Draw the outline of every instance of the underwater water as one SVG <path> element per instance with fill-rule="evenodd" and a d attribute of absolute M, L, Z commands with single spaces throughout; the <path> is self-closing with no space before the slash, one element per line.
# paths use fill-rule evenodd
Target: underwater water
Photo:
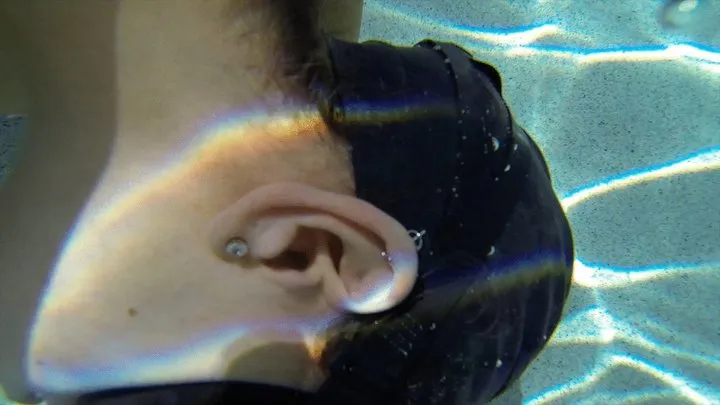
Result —
<path fill-rule="evenodd" d="M 498 0 L 367 0 L 362 39 L 378 38 L 407 45 L 429 37 L 458 43 L 498 68 L 503 77 L 505 96 L 516 118 L 539 143 L 550 164 L 556 190 L 561 196 L 574 230 L 577 257 L 573 287 L 565 317 L 543 353 L 520 380 L 520 385 L 497 404 L 720 404 L 720 330 L 718 296 L 720 289 L 720 22 L 720 1 L 598 1 L 548 0 L 526 1 Z"/>
<path fill-rule="evenodd" d="M 550 165 L 555 185 L 573 226 L 577 256 L 573 286 L 565 317 L 546 349 L 519 381 L 497 404 L 720 404 L 720 330 L 718 296 L 720 281 L 720 0 L 673 1 L 477 0 L 366 0 L 361 39 L 381 39 L 399 45 L 410 45 L 427 38 L 458 43 L 480 58 L 496 66 L 503 76 L 504 94 L 516 119 L 538 141 Z M 0 183 L 16 159 L 24 125 L 22 117 L 0 116 Z"/>

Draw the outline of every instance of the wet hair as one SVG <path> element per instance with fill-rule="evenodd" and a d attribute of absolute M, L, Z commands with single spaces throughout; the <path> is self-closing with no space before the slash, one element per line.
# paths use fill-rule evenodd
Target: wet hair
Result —
<path fill-rule="evenodd" d="M 317 107 L 324 121 L 328 123 L 326 108 L 329 98 L 328 83 L 332 83 L 332 65 L 322 31 L 321 14 L 324 0 L 205 0 L 210 1 L 224 1 L 226 6 L 222 13 L 223 23 L 238 43 L 255 41 L 265 44 L 272 44 L 273 49 L 259 67 L 264 71 L 252 72 L 258 80 L 266 80 L 265 86 L 279 89 L 288 100 Z M 328 124 L 328 131 L 318 131 L 303 129 L 296 137 L 270 136 L 253 143 L 252 151 L 238 160 L 238 172 L 254 173 L 246 177 L 239 189 L 246 190 L 279 181 L 295 181 L 325 190 L 346 195 L 355 195 L 354 179 L 348 144 L 346 140 L 334 134 Z M 236 21 L 242 21 L 243 25 L 237 26 Z M 250 19 L 250 26 L 244 23 Z"/>
<path fill-rule="evenodd" d="M 227 19 L 226 24 L 232 25 L 237 16 L 251 14 L 258 16 L 256 20 L 263 25 L 247 27 L 237 34 L 239 40 L 246 41 L 260 37 L 274 36 L 275 49 L 271 54 L 271 59 L 263 68 L 274 65 L 274 71 L 266 76 L 288 94 L 315 103 L 320 95 L 317 83 L 329 83 L 331 65 L 321 27 L 321 14 L 322 0 L 225 0 L 229 2 L 225 15 Z"/>

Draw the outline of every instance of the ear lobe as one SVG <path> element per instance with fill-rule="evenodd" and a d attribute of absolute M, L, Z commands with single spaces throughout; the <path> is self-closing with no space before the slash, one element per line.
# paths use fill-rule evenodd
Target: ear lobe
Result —
<path fill-rule="evenodd" d="M 224 242 L 239 235 L 248 242 L 251 260 L 259 260 L 263 265 L 256 269 L 275 282 L 289 288 L 308 287 L 320 284 L 327 302 L 341 310 L 365 314 L 385 311 L 399 304 L 411 291 L 417 278 L 417 255 L 413 239 L 399 222 L 370 204 L 357 198 L 325 191 L 299 183 L 276 183 L 252 191 L 217 216 L 210 226 L 210 237 L 216 251 L 223 252 Z M 267 265 L 269 260 L 287 252 L 303 254 L 308 258 L 307 267 L 302 269 L 280 269 Z"/>

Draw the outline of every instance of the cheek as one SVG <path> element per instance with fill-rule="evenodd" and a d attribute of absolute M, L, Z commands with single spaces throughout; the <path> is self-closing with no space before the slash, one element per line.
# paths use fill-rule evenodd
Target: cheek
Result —
<path fill-rule="evenodd" d="M 121 226 L 93 233 L 92 227 L 80 225 L 68 243 L 54 270 L 51 281 L 42 300 L 31 335 L 29 358 L 31 375 L 36 383 L 42 386 L 54 385 L 53 381 L 68 381 L 79 388 L 95 381 L 82 370 L 96 370 L 98 376 L 117 379 L 128 373 L 153 373 L 162 358 L 188 364 L 198 361 L 191 352 L 211 343 L 205 340 L 230 326 L 244 305 L 238 282 L 204 253 L 191 231 L 175 224 L 125 221 L 131 225 L 125 231 Z M 212 356 L 206 355 L 202 361 L 210 361 Z M 255 284 L 251 290 L 262 291 Z"/>
<path fill-rule="evenodd" d="M 70 235 L 56 262 L 39 308 L 33 338 L 52 340 L 52 335 L 67 333 L 70 340 L 85 345 L 116 339 L 125 341 L 133 335 L 147 336 L 149 330 L 159 330 L 178 320 L 167 316 L 184 301 L 181 297 L 190 293 L 190 286 L 202 280 L 203 261 L 190 228 L 157 220 L 164 218 L 139 206 L 121 213 L 117 211 L 102 212 L 90 209 L 79 221 Z"/>

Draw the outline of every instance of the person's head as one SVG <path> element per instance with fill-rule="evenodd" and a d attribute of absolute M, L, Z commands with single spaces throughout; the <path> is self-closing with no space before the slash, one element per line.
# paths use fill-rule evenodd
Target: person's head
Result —
<path fill-rule="evenodd" d="M 413 240 L 395 219 L 354 196 L 354 180 L 347 144 L 329 130 L 318 111 L 309 85 L 328 68 L 320 32 L 321 2 L 284 0 L 254 0 L 160 1 L 124 0 L 115 2 L 3 3 L 0 15 L 16 31 L 28 66 L 29 132 L 23 157 L 1 191 L 0 301 L 2 322 L 11 326 L 0 341 L 0 380 L 11 394 L 22 393 L 23 352 L 31 382 L 46 389 L 73 392 L 132 383 L 168 383 L 182 377 L 263 382 L 313 390 L 325 379 L 317 363 L 327 326 L 347 313 L 380 311 L 396 305 L 411 291 L 416 273 L 412 266 L 399 277 L 385 257 L 395 251 L 414 251 Z M 390 283 L 390 291 L 374 308 L 356 306 L 367 293 Z M 346 32 L 356 33 L 358 21 L 350 19 Z M 344 27 L 328 16 L 337 35 Z M 234 249 L 249 249 L 241 258 Z"/>
<path fill-rule="evenodd" d="M 572 266 L 572 238 L 540 151 L 515 122 L 502 98 L 499 72 L 455 44 L 426 40 L 408 48 L 375 41 L 358 44 L 320 35 L 320 4 L 287 0 L 124 1 L 82 3 L 30 1 L 0 4 L 0 22 L 21 33 L 28 74 L 30 130 L 25 155 L 0 192 L 0 287 L 3 326 L 0 380 L 22 386 L 22 353 L 32 384 L 50 394 L 95 392 L 84 400 L 130 403 L 178 398 L 190 403 L 232 403 L 268 400 L 257 383 L 271 383 L 273 396 L 282 395 L 293 403 L 426 403 L 454 405 L 489 401 L 522 373 L 556 327 L 567 295 Z M 344 31 L 335 19 L 333 34 Z"/>

